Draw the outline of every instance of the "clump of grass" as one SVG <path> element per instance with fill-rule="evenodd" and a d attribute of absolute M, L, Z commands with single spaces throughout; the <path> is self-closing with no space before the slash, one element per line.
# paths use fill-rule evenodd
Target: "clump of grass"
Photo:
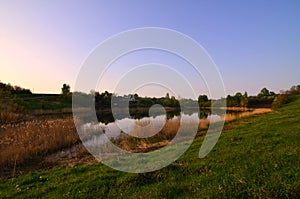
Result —
<path fill-rule="evenodd" d="M 72 118 L 65 118 L 63 119 L 44 119 L 29 121 L 24 122 L 16 124 L 8 124 L 0 126 L 0 169 L 2 170 L 19 165 L 25 164 L 29 162 L 33 159 L 50 153 L 73 145 L 80 141 L 76 131 Z"/>

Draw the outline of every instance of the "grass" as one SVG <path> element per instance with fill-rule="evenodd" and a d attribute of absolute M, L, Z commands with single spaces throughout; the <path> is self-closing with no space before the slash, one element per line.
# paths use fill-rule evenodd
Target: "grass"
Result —
<path fill-rule="evenodd" d="M 92 198 L 96 197 L 105 198 L 232 198 L 300 198 L 300 126 L 299 122 L 300 116 L 300 96 L 294 96 L 294 101 L 277 111 L 262 115 L 256 115 L 230 122 L 213 150 L 203 159 L 198 158 L 199 149 L 204 137 L 197 138 L 187 152 L 174 163 L 160 170 L 142 174 L 132 174 L 120 172 L 109 168 L 101 163 L 97 163 L 90 165 L 77 165 L 73 167 L 67 167 L 59 166 L 49 170 L 33 172 L 8 180 L 2 179 L 0 183 L 0 198 L 80 198 Z M 235 128 L 227 128 L 231 125 Z"/>
<path fill-rule="evenodd" d="M 0 96 L 0 125 L 6 124 L 17 123 L 30 120 L 33 116 L 50 115 L 59 115 L 68 114 L 72 113 L 72 103 L 71 99 L 66 99 L 57 94 L 25 94 L 15 95 L 14 97 L 7 94 L 7 95 Z"/>
<path fill-rule="evenodd" d="M 27 110 L 31 111 L 34 110 L 58 110 L 66 108 L 71 108 L 72 106 L 71 99 L 67 100 L 68 99 L 63 99 L 60 95 L 52 94 L 31 94 L 33 95 L 29 95 L 21 96 L 20 94 L 20 98 L 24 101 L 23 104 L 23 105 L 26 109 Z"/>

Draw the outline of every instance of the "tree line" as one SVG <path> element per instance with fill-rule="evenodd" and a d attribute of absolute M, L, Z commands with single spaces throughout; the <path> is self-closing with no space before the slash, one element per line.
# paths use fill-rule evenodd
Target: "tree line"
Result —
<path fill-rule="evenodd" d="M 96 109 L 110 108 L 113 96 L 115 100 L 114 105 L 117 106 L 123 102 L 129 102 L 129 106 L 138 108 L 143 107 L 150 107 L 155 104 L 160 104 L 165 107 L 178 107 L 183 106 L 190 107 L 199 105 L 202 108 L 208 108 L 212 106 L 217 104 L 222 100 L 226 100 L 227 107 L 237 107 L 254 108 L 271 107 L 274 100 L 278 94 L 265 88 L 264 88 L 255 96 L 248 96 L 247 92 L 242 93 L 238 92 L 234 95 L 229 95 L 225 98 L 217 99 L 209 99 L 207 95 L 199 95 L 198 100 L 188 99 L 177 99 L 173 96 L 170 96 L 168 92 L 165 97 L 142 97 L 137 94 L 130 94 L 122 96 L 117 96 L 116 94 L 105 91 L 101 93 L 93 91 L 89 94 L 81 93 L 74 93 L 78 97 L 83 99 L 82 102 L 88 102 L 86 98 L 84 101 L 84 96 L 94 98 L 93 103 L 94 101 Z"/>
<path fill-rule="evenodd" d="M 95 107 L 98 109 L 111 107 L 111 102 L 112 96 L 119 99 L 119 103 L 123 99 L 129 99 L 129 107 L 150 107 L 155 104 L 160 104 L 166 107 L 178 107 L 181 105 L 188 107 L 198 105 L 203 108 L 208 108 L 212 106 L 217 104 L 222 100 L 226 100 L 227 107 L 233 107 L 256 108 L 267 108 L 276 107 L 280 104 L 287 102 L 287 96 L 293 94 L 300 94 L 300 85 L 292 86 L 288 91 L 282 91 L 278 94 L 263 87 L 260 92 L 255 96 L 248 96 L 247 92 L 242 93 L 238 92 L 233 95 L 229 95 L 225 98 L 217 99 L 209 99 L 207 95 L 199 95 L 198 100 L 188 99 L 177 99 L 173 96 L 170 96 L 168 92 L 165 97 L 142 97 L 137 94 L 132 94 L 121 96 L 117 96 L 116 94 L 106 91 L 101 93 L 93 91 L 91 93 L 94 97 Z M 66 86 L 65 84 L 62 89 L 62 94 L 66 95 L 64 91 Z M 78 95 L 88 95 L 81 93 L 75 93 Z M 71 87 L 67 86 L 67 90 Z"/>
<path fill-rule="evenodd" d="M 269 107 L 279 107 L 283 104 L 288 102 L 288 95 L 300 94 L 300 85 L 292 86 L 288 91 L 281 90 L 279 94 L 264 88 L 255 96 L 248 96 L 247 92 L 242 93 L 238 92 L 233 95 L 227 95 L 226 98 L 216 99 L 211 99 L 206 95 L 203 94 L 199 95 L 197 100 L 189 99 L 178 99 L 174 96 L 170 96 L 168 92 L 164 97 L 142 97 L 135 93 L 122 96 L 117 96 L 116 94 L 105 91 L 101 93 L 97 91 L 91 91 L 89 94 L 77 92 L 72 93 L 69 84 L 63 84 L 60 95 L 56 96 L 52 96 L 54 100 L 58 100 L 65 104 L 72 104 L 72 95 L 77 95 L 77 97 L 82 98 L 84 103 L 94 103 L 96 109 L 101 109 L 110 108 L 112 97 L 120 102 L 124 101 L 129 101 L 129 106 L 138 108 L 143 107 L 150 107 L 155 104 L 160 104 L 165 107 L 171 107 L 176 108 L 182 106 L 193 106 L 198 105 L 203 108 L 208 108 L 222 100 L 226 100 L 227 107 L 244 107 L 248 108 Z M 24 99 L 29 96 L 33 97 L 37 96 L 28 89 L 23 88 L 19 86 L 14 86 L 0 82 L 0 104 L 1 112 L 7 111 L 8 112 L 20 112 L 24 111 Z M 43 104 L 47 103 L 47 99 L 42 99 L 39 101 L 43 101 Z M 113 105 L 117 105 L 117 103 Z"/>

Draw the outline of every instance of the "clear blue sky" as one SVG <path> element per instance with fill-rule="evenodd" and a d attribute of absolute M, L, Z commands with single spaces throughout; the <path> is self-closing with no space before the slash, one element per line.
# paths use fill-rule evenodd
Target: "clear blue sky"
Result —
<path fill-rule="evenodd" d="M 233 94 L 238 91 L 257 94 L 263 86 L 277 92 L 281 89 L 287 89 L 296 84 L 300 84 L 300 1 L 266 1 L 262 0 L 250 1 L 229 0 L 215 1 L 147 1 L 143 0 L 131 1 L 121 0 L 117 1 L 109 0 L 105 1 L 37 0 L 0 0 L 0 81 L 17 85 L 34 90 L 34 92 L 45 92 L 58 93 L 63 83 L 69 83 L 72 88 L 81 65 L 92 49 L 107 38 L 112 35 L 128 29 L 151 26 L 174 29 L 191 37 L 201 44 L 208 52 L 219 68 L 225 84 L 227 94 Z"/>

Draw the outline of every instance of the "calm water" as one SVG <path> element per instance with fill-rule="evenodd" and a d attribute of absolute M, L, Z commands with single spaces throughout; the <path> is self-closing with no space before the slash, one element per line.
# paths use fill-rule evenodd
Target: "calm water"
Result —
<path fill-rule="evenodd" d="M 184 113 L 177 111 L 172 111 L 165 114 L 155 114 L 150 117 L 148 112 L 140 112 L 137 114 L 132 114 L 131 113 L 129 117 L 125 117 L 121 114 L 117 115 L 115 119 L 111 114 L 97 114 L 99 123 L 93 123 L 87 122 L 82 125 L 82 132 L 81 138 L 86 146 L 93 145 L 103 144 L 103 140 L 108 140 L 106 139 L 102 139 L 104 135 L 110 138 L 116 138 L 122 134 L 126 134 L 137 137 L 142 138 L 146 138 L 152 136 L 161 131 L 165 129 L 164 127 L 168 126 L 169 129 L 177 125 L 177 127 L 174 127 L 175 131 L 178 127 L 178 125 L 186 124 L 190 126 L 194 126 L 197 130 L 199 124 L 204 121 L 219 121 L 225 116 L 214 114 L 213 116 L 209 110 L 201 110 L 200 114 L 197 110 L 191 111 Z M 227 111 L 226 115 L 230 115 L 232 117 L 237 117 L 246 112 L 231 111 Z"/>

